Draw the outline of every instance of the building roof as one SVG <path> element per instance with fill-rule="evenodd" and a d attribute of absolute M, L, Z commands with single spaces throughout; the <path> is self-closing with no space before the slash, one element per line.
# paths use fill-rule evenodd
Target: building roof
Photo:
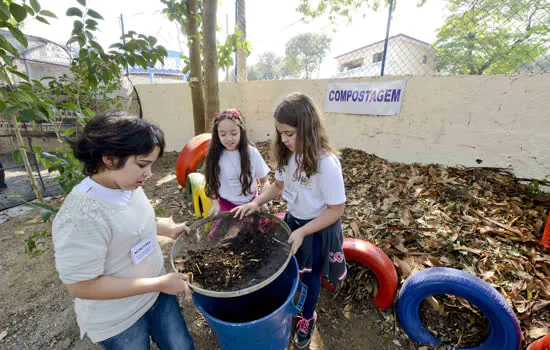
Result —
<path fill-rule="evenodd" d="M 55 42 L 51 40 L 41 37 L 25 34 L 24 33 L 25 38 L 30 42 L 36 42 L 49 43 L 57 46 L 61 48 L 71 57 L 70 50 L 69 48 L 61 44 Z M 13 38 L 15 40 L 14 36 L 8 30 L 0 29 L 0 35 L 7 37 Z M 35 48 L 33 47 L 29 47 L 25 49 L 18 41 L 15 41 L 16 45 L 14 45 L 19 51 L 24 50 L 24 51 Z"/>
<path fill-rule="evenodd" d="M 430 44 L 420 40 L 414 38 L 404 34 L 400 33 L 400 34 L 395 35 L 388 38 L 388 41 L 390 41 L 397 38 L 405 38 L 414 42 L 421 45 L 430 46 Z M 337 59 L 344 56 L 357 52 L 382 43 L 386 40 L 384 39 L 367 45 L 362 47 L 348 52 L 335 57 L 333 58 Z"/>

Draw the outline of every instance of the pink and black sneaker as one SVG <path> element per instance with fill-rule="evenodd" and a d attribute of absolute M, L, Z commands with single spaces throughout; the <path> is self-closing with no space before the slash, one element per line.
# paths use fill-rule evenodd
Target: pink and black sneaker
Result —
<path fill-rule="evenodd" d="M 317 318 L 317 314 L 315 311 L 313 317 L 310 319 L 305 319 L 302 315 L 296 326 L 296 331 L 293 338 L 293 342 L 297 348 L 304 348 L 310 344 L 314 329 L 316 324 Z"/>

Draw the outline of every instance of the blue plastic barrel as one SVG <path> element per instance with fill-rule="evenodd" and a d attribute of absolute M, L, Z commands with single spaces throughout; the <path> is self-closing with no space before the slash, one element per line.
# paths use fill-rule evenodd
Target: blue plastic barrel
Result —
<path fill-rule="evenodd" d="M 299 280 L 299 271 L 296 259 L 292 257 L 283 273 L 271 283 L 257 291 L 246 295 L 230 298 L 217 298 L 194 293 L 193 298 L 196 305 L 206 318 L 217 339 L 222 350 L 251 350 L 263 349 L 282 350 L 287 348 L 289 344 L 292 319 L 301 312 L 308 288 Z M 294 299 L 297 292 L 299 292 L 298 303 L 294 304 Z"/>

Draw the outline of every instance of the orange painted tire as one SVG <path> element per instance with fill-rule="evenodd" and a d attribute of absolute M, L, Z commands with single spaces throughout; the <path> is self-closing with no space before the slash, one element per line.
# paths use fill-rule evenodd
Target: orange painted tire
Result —
<path fill-rule="evenodd" d="M 550 333 L 544 337 L 540 339 L 537 340 L 529 345 L 527 349 L 530 350 L 550 350 Z"/>
<path fill-rule="evenodd" d="M 390 307 L 394 300 L 397 291 L 398 283 L 398 278 L 396 270 L 392 262 L 389 258 L 382 250 L 371 243 L 360 239 L 350 238 L 345 238 L 343 244 L 344 255 L 347 261 L 356 261 L 362 264 L 368 268 L 373 272 L 377 279 L 379 287 L 377 295 L 370 299 L 379 309 L 384 310 Z M 322 283 L 324 287 L 332 290 L 336 288 L 331 286 L 326 281 L 322 279 Z"/>
<path fill-rule="evenodd" d="M 210 133 L 203 133 L 192 138 L 183 148 L 178 157 L 176 165 L 176 176 L 179 184 L 184 188 L 186 187 L 187 176 L 191 173 L 195 172 L 201 160 L 206 156 L 212 137 Z"/>

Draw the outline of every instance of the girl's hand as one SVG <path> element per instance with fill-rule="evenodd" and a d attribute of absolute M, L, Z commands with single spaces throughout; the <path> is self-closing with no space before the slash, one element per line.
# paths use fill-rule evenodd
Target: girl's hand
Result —
<path fill-rule="evenodd" d="M 232 213 L 234 213 L 234 217 L 237 218 L 241 219 L 259 210 L 259 208 L 253 201 L 251 202 L 237 207 L 231 210 Z"/>
<path fill-rule="evenodd" d="M 189 234 L 190 230 L 185 224 L 175 224 L 171 218 L 157 218 L 157 234 L 163 236 L 168 237 L 175 240 L 179 237 L 181 233 L 185 231 Z"/>
<path fill-rule="evenodd" d="M 183 293 L 187 296 L 191 296 L 192 292 L 188 284 L 188 275 L 180 273 L 169 273 L 159 277 L 159 291 L 168 294 L 175 295 Z"/>
<path fill-rule="evenodd" d="M 302 229 L 298 229 L 294 231 L 293 231 L 290 236 L 287 243 L 291 244 L 291 254 L 294 255 L 301 246 L 303 242 L 305 235 L 301 230 Z"/>
<path fill-rule="evenodd" d="M 219 201 L 214 199 L 212 199 L 211 202 L 212 205 L 208 213 L 208 217 L 213 216 L 218 214 L 220 210 Z"/>
<path fill-rule="evenodd" d="M 269 212 L 269 208 L 268 208 L 267 204 L 263 204 L 260 208 L 260 212 L 267 212 L 265 213 Z"/>
<path fill-rule="evenodd" d="M 167 235 L 167 237 L 174 239 L 174 240 L 178 238 L 181 234 L 181 233 L 186 232 L 186 234 L 190 234 L 190 230 L 188 226 L 184 224 L 174 224 L 170 231 Z"/>

